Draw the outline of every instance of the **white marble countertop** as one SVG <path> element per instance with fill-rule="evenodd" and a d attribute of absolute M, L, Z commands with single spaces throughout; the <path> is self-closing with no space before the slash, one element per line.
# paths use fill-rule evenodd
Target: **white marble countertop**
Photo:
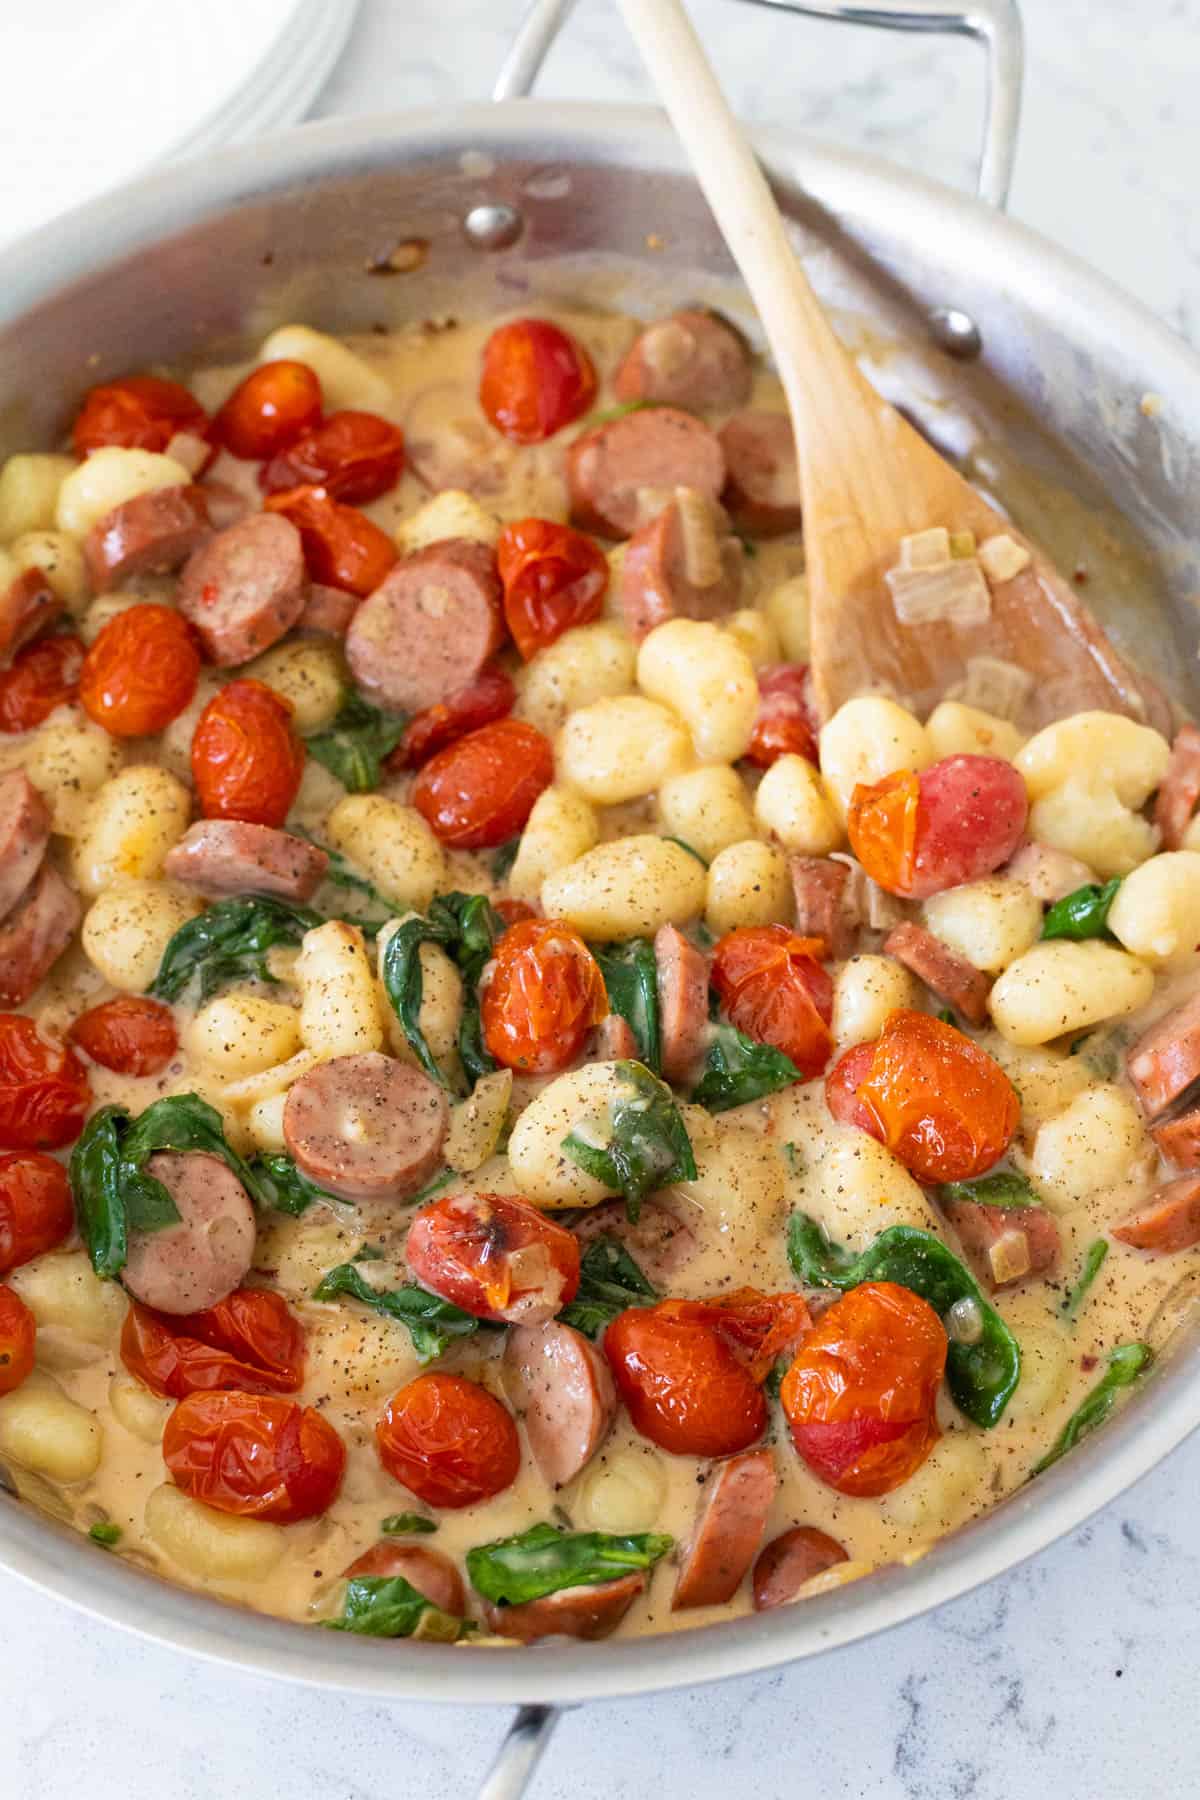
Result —
<path fill-rule="evenodd" d="M 814 1788 L 829 1800 L 1151 1800 L 1196 1794 L 1200 1736 L 1193 1672 L 1200 1661 L 1200 1540 L 1194 1496 L 1200 1484 L 1200 1441 L 1195 1441 L 1085 1528 L 1001 1581 L 889 1636 L 771 1676 L 575 1712 L 564 1719 L 531 1790 L 535 1800 L 606 1800 L 671 1793 L 697 1800 L 789 1800 Z M 391 1705 L 302 1691 L 228 1674 L 97 1625 L 0 1575 L 0 1604 L 10 1672 L 0 1688 L 0 1794 L 6 1800 L 279 1800 L 443 1800 L 474 1793 L 511 1715 L 505 1711 Z M 1012 211 L 1094 262 L 1200 343 L 1200 212 L 1193 203 L 1200 135 L 1194 95 L 1200 0 L 1025 0 L 1030 75 Z M 970 181 L 983 87 L 979 53 L 963 43 L 863 32 L 709 0 L 693 0 L 697 19 L 743 115 L 868 148 L 952 181 Z M 485 96 L 523 0 L 366 0 L 353 40 L 315 110 L 325 115 Z M 549 96 L 644 97 L 647 86 L 609 0 L 584 0 L 541 85 Z"/>

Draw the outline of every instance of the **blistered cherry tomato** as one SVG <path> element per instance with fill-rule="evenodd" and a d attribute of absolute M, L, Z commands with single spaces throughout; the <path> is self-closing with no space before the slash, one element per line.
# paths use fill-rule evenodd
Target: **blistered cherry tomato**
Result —
<path fill-rule="evenodd" d="M 263 509 L 282 513 L 300 532 L 307 569 L 313 581 L 364 597 L 375 591 L 399 557 L 393 539 L 362 512 L 333 498 L 331 492 L 322 486 L 303 486 L 267 496 Z"/>
<path fill-rule="evenodd" d="M 546 1074 L 564 1069 L 576 1060 L 591 1029 L 609 1012 L 608 999 L 599 966 L 579 934 L 559 920 L 533 919 L 510 926 L 498 940 L 482 995 L 481 1008 L 484 1043 L 498 1063 L 526 1074 Z"/>
<path fill-rule="evenodd" d="M 276 827 L 283 825 L 299 789 L 305 763 L 305 747 L 293 727 L 291 705 L 263 683 L 242 677 L 230 683 L 211 700 L 201 714 L 192 740 L 191 768 L 202 811 L 205 817 L 234 819 Z"/>
<path fill-rule="evenodd" d="M 386 1471 L 428 1505 L 445 1509 L 467 1506 L 492 1497 L 512 1485 L 520 1466 L 520 1445 L 514 1420 L 502 1404 L 477 1383 L 453 1374 L 434 1372 L 420 1376 L 393 1394 L 376 1426 L 377 1453 Z"/>
<path fill-rule="evenodd" d="M 494 909 L 507 927 L 539 917 L 534 907 L 524 901 L 509 897 L 503 897 L 493 902 Z"/>
<path fill-rule="evenodd" d="M 158 603 L 137 604 L 117 614 L 105 625 L 84 657 L 80 680 L 79 700 L 89 716 L 115 737 L 143 737 L 160 732 L 187 707 L 194 695 L 202 660 L 192 629 L 180 613 Z"/>
<path fill-rule="evenodd" d="M 262 1289 L 238 1288 L 208 1310 L 190 1315 L 164 1315 L 134 1302 L 127 1313 L 120 1341 L 120 1354 L 128 1371 L 157 1395 L 178 1400 L 198 1391 L 235 1390 L 244 1393 L 284 1393 L 298 1391 L 304 1379 L 305 1341 L 303 1329 L 280 1296 Z"/>
<path fill-rule="evenodd" d="M 65 1167 L 50 1157 L 35 1151 L 0 1154 L 0 1276 L 57 1246 L 70 1234 L 74 1224 L 73 1204 Z"/>
<path fill-rule="evenodd" d="M 413 783 L 409 799 L 441 841 L 456 848 L 473 849 L 499 846 L 522 830 L 538 797 L 552 783 L 554 772 L 553 750 L 546 737 L 524 721 L 504 719 L 469 733 L 432 757 L 422 768 Z"/>
<path fill-rule="evenodd" d="M 672 1454 L 712 1457 L 735 1453 L 757 1442 L 766 1428 L 768 1413 L 761 1387 L 702 1302 L 665 1301 L 646 1308 L 631 1308 L 617 1315 L 605 1333 L 603 1348 L 636 1431 Z"/>
<path fill-rule="evenodd" d="M 802 1294 L 791 1292 L 765 1294 L 751 1287 L 742 1287 L 705 1300 L 676 1303 L 698 1317 L 703 1313 L 744 1363 L 755 1382 L 763 1381 L 781 1356 L 793 1351 L 812 1328 L 812 1318 Z"/>
<path fill-rule="evenodd" d="M 173 1481 L 184 1493 L 222 1512 L 286 1524 L 321 1514 L 330 1506 L 340 1486 L 347 1454 L 338 1433 L 315 1409 L 278 1396 L 229 1391 L 193 1392 L 177 1404 L 167 1421 L 162 1440 L 162 1456 Z"/>
<path fill-rule="evenodd" d="M 36 1325 L 33 1313 L 9 1286 L 0 1285 L 0 1395 L 11 1393 L 23 1383 L 33 1368 L 36 1333 Z"/>
<path fill-rule="evenodd" d="M 98 448 L 110 446 L 165 452 L 172 438 L 179 433 L 205 439 L 209 424 L 208 415 L 190 391 L 177 382 L 147 375 L 134 375 L 89 389 L 72 428 L 72 448 L 81 457 Z"/>
<path fill-rule="evenodd" d="M 423 765 L 431 756 L 470 732 L 507 716 L 515 703 L 516 689 L 509 675 L 499 668 L 486 668 L 475 680 L 414 715 L 407 726 L 400 743 L 388 760 L 388 769 L 395 772 Z"/>
<path fill-rule="evenodd" d="M 831 1114 L 840 1123 L 854 1126 L 882 1141 L 883 1132 L 873 1112 L 858 1096 L 858 1089 L 869 1075 L 875 1052 L 875 1041 L 859 1043 L 843 1053 L 826 1075 L 825 1084 L 826 1103 Z"/>
<path fill-rule="evenodd" d="M 77 697 L 85 652 L 81 640 L 73 636 L 57 636 L 41 640 L 18 653 L 9 669 L 0 672 L 0 732 L 15 733 L 31 730 L 44 721 L 58 706 L 70 703 Z"/>
<path fill-rule="evenodd" d="M 844 1494 L 872 1498 L 890 1491 L 914 1475 L 938 1440 L 936 1401 L 948 1347 L 945 1329 L 929 1304 L 910 1289 L 880 1281 L 854 1287 L 824 1313 L 800 1349 L 783 1380 L 780 1397 L 796 1451 L 817 1477 Z"/>
<path fill-rule="evenodd" d="M 236 388 L 212 420 L 212 433 L 217 442 L 239 459 L 266 460 L 284 450 L 318 425 L 322 412 L 322 394 L 317 375 L 303 363 L 285 359 L 258 365 Z"/>
<path fill-rule="evenodd" d="M 891 1013 L 873 1050 L 867 1076 L 856 1088 L 857 1101 L 873 1115 L 878 1128 L 874 1133 L 919 1180 L 932 1183 L 970 1181 L 990 1168 L 1006 1150 L 1019 1123 L 1020 1103 L 1015 1089 L 999 1065 L 984 1050 L 952 1026 L 927 1014 L 904 1009 Z"/>
<path fill-rule="evenodd" d="M 497 1193 L 453 1193 L 419 1209 L 413 1217 L 406 1245 L 406 1258 L 411 1272 L 421 1284 L 479 1318 L 508 1323 L 542 1323 L 573 1299 L 579 1287 L 580 1251 L 578 1238 L 524 1201 Z"/>
<path fill-rule="evenodd" d="M 68 1040 L 97 1063 L 119 1073 L 142 1077 L 159 1073 L 173 1057 L 178 1045 L 178 1034 L 170 1007 L 147 997 L 122 995 L 90 1009 L 75 1020 L 68 1031 Z"/>
<path fill-rule="evenodd" d="M 509 439 L 520 444 L 540 443 L 582 415 L 592 403 L 596 390 L 596 374 L 590 358 L 579 343 L 559 327 L 543 319 L 523 318 L 503 325 L 492 333 L 484 348 L 479 398 L 482 408 L 493 425 Z"/>
<path fill-rule="evenodd" d="M 816 720 L 811 707 L 808 669 L 804 664 L 779 664 L 759 670 L 757 676 L 760 698 L 759 709 L 745 759 L 757 767 L 768 768 L 784 754 L 795 753 L 819 767 Z"/>
<path fill-rule="evenodd" d="M 820 940 L 801 937 L 782 924 L 737 928 L 719 940 L 713 951 L 712 982 L 731 1024 L 752 1038 L 774 1046 L 790 1058 L 806 1079 L 822 1072 L 831 1051 L 832 981 L 817 959 L 824 947 Z"/>
<path fill-rule="evenodd" d="M 991 873 L 1012 857 L 1025 830 L 1028 808 L 1026 787 L 1017 769 L 1004 759 L 974 755 L 959 755 L 943 759 L 917 775 L 909 771 L 897 772 L 874 784 L 859 784 L 854 790 L 846 826 L 856 856 L 871 877 L 891 893 L 920 899 Z"/>
<path fill-rule="evenodd" d="M 523 659 L 527 661 L 570 629 L 599 618 L 609 578 L 607 557 L 591 539 L 565 525 L 537 518 L 527 518 L 506 526 L 496 544 L 497 564 L 504 591 L 504 611 L 509 630 Z"/>
<path fill-rule="evenodd" d="M 0 1147 L 7 1149 L 57 1149 L 73 1142 L 79 1135 L 91 1098 L 86 1068 L 68 1047 L 49 1043 L 39 1034 L 34 1020 L 16 1013 L 0 1013 Z"/>
<path fill-rule="evenodd" d="M 322 487 L 337 500 L 361 504 L 376 499 L 394 486 L 404 468 L 404 440 L 399 428 L 377 415 L 357 410 L 342 410 L 329 414 L 321 423 L 271 459 L 259 473 L 260 486 L 269 494 L 307 485 Z"/>

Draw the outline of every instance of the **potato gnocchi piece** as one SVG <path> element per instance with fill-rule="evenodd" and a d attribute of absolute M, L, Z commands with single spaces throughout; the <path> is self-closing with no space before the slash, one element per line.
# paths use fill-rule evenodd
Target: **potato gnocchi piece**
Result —
<path fill-rule="evenodd" d="M 590 940 L 605 941 L 652 935 L 661 924 L 682 924 L 703 911 L 707 876 L 702 864 L 689 851 L 658 836 L 637 835 L 598 845 L 542 885 L 542 909 L 547 916 L 564 919 Z"/>
<path fill-rule="evenodd" d="M 94 1346 L 107 1347 L 115 1343 L 129 1305 L 123 1289 L 116 1283 L 101 1281 L 95 1274 L 84 1250 L 51 1251 L 15 1269 L 5 1278 L 32 1312 L 39 1328 L 56 1327 Z"/>
<path fill-rule="evenodd" d="M 122 769 L 101 787 L 92 801 L 73 846 L 72 867 L 77 886 L 85 896 L 94 897 L 122 881 L 151 879 L 160 875 L 167 854 L 188 827 L 192 797 L 182 782 L 162 767 L 138 763 Z"/>
<path fill-rule="evenodd" d="M 87 1480 L 98 1470 L 103 1450 L 103 1429 L 95 1415 L 69 1397 L 57 1382 L 42 1371 L 34 1370 L 17 1390 L 0 1397 L 0 1460 L 7 1459 L 55 1482 L 71 1485 Z"/>
<path fill-rule="evenodd" d="M 198 1580 L 229 1581 L 255 1581 L 263 1579 L 280 1562 L 288 1545 L 285 1528 L 268 1522 L 221 1513 L 194 1499 L 169 1483 L 156 1488 L 147 1498 L 143 1519 L 147 1536 L 186 1574 Z"/>

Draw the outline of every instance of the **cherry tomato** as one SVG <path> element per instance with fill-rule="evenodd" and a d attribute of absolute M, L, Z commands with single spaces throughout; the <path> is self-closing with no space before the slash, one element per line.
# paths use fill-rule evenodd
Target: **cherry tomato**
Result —
<path fill-rule="evenodd" d="M 859 1043 L 843 1053 L 827 1074 L 825 1082 L 826 1103 L 831 1114 L 839 1123 L 856 1126 L 882 1142 L 883 1132 L 873 1112 L 858 1096 L 858 1088 L 868 1079 L 875 1052 L 875 1041 Z"/>
<path fill-rule="evenodd" d="M 515 1423 L 505 1407 L 479 1384 L 453 1374 L 434 1372 L 419 1376 L 392 1395 L 376 1427 L 377 1450 L 384 1469 L 428 1505 L 446 1509 L 471 1505 L 502 1492 L 514 1482 L 520 1466 L 520 1446 Z"/>
<path fill-rule="evenodd" d="M 808 666 L 796 664 L 781 664 L 758 670 L 760 706 L 745 759 L 757 767 L 768 768 L 784 754 L 795 753 L 819 767 L 816 721 L 811 704 Z"/>
<path fill-rule="evenodd" d="M 236 457 L 247 460 L 265 460 L 288 448 L 319 424 L 322 413 L 322 393 L 317 376 L 303 362 L 280 360 L 259 365 L 239 384 L 212 420 L 212 433 L 216 441 Z"/>
<path fill-rule="evenodd" d="M 917 775 L 909 771 L 897 772 L 874 784 L 859 784 L 854 791 L 846 825 L 855 855 L 872 878 L 893 894 L 922 898 L 991 873 L 1011 858 L 1024 833 L 1028 809 L 1027 791 L 1020 773 L 1004 759 L 974 755 L 959 755 L 943 759 Z"/>
<path fill-rule="evenodd" d="M 580 1253 L 578 1238 L 521 1199 L 490 1193 L 451 1193 L 415 1212 L 405 1248 L 410 1271 L 421 1284 L 479 1318 L 508 1323 L 542 1323 L 573 1299 L 579 1287 Z"/>
<path fill-rule="evenodd" d="M 128 1371 L 155 1393 L 178 1401 L 197 1391 L 234 1390 L 244 1393 L 280 1393 L 298 1391 L 304 1379 L 305 1341 L 303 1329 L 280 1296 L 262 1289 L 238 1288 L 207 1311 L 185 1316 L 164 1315 L 134 1302 L 127 1313 L 120 1341 L 120 1354 Z"/>
<path fill-rule="evenodd" d="M 9 669 L 0 672 L 0 732 L 15 733 L 30 730 L 43 722 L 55 708 L 73 701 L 78 695 L 79 679 L 85 652 L 81 640 L 73 636 L 56 636 L 41 640 L 18 653 Z"/>
<path fill-rule="evenodd" d="M 345 1446 L 336 1431 L 315 1409 L 278 1396 L 225 1391 L 191 1393 L 177 1404 L 167 1421 L 162 1441 L 162 1456 L 173 1481 L 186 1494 L 222 1512 L 287 1524 L 324 1513 L 340 1488 L 346 1457 Z"/>
<path fill-rule="evenodd" d="M 702 1303 L 668 1300 L 646 1308 L 631 1308 L 617 1315 L 605 1333 L 603 1348 L 636 1431 L 672 1454 L 711 1457 L 735 1453 L 757 1442 L 766 1428 L 769 1412 L 759 1384 L 712 1318 L 713 1309 Z"/>
<path fill-rule="evenodd" d="M 191 627 L 180 613 L 156 603 L 137 604 L 117 614 L 104 626 L 84 658 L 80 680 L 80 702 L 89 716 L 115 737 L 141 737 L 159 733 L 183 711 L 193 698 L 202 661 Z"/>
<path fill-rule="evenodd" d="M 374 413 L 344 409 L 330 414 L 318 425 L 271 459 L 259 473 L 260 486 L 270 494 L 306 485 L 323 486 L 334 499 L 361 504 L 376 499 L 395 485 L 404 468 L 404 441 L 400 429 Z"/>
<path fill-rule="evenodd" d="M 800 1349 L 783 1380 L 780 1398 L 796 1450 L 815 1476 L 844 1494 L 872 1498 L 890 1491 L 914 1475 L 939 1437 L 935 1406 L 948 1348 L 945 1329 L 929 1304 L 910 1289 L 880 1281 L 854 1287 L 824 1313 Z"/>
<path fill-rule="evenodd" d="M 1019 1123 L 1020 1101 L 1008 1077 L 989 1055 L 957 1029 L 929 1015 L 904 1009 L 891 1013 L 874 1048 L 867 1077 L 856 1089 L 857 1099 L 873 1116 L 879 1128 L 873 1132 L 919 1180 L 931 1183 L 972 1180 L 990 1168 L 1006 1150 Z"/>
<path fill-rule="evenodd" d="M 142 1077 L 159 1073 L 173 1057 L 178 1045 L 178 1036 L 172 1012 L 166 1005 L 147 997 L 122 995 L 90 1009 L 75 1020 L 68 1031 L 68 1040 L 97 1063 L 119 1073 Z"/>
<path fill-rule="evenodd" d="M 72 447 L 80 458 L 98 448 L 110 446 L 165 452 L 172 438 L 179 433 L 205 439 L 209 426 L 208 415 L 188 389 L 176 382 L 149 375 L 135 375 L 89 389 L 72 427 Z"/>
<path fill-rule="evenodd" d="M 61 1163 L 37 1151 L 0 1154 L 0 1276 L 61 1244 L 74 1227 L 74 1209 L 66 1171 Z"/>
<path fill-rule="evenodd" d="M 751 1037 L 779 1049 L 793 1061 L 805 1079 L 823 1071 L 831 1051 L 832 981 L 817 959 L 824 946 L 820 940 L 801 937 L 782 924 L 737 928 L 719 940 L 713 952 L 712 981 L 731 1024 Z"/>
<path fill-rule="evenodd" d="M 0 1285 L 0 1395 L 11 1393 L 23 1383 L 33 1368 L 36 1326 L 33 1313 L 9 1286 Z"/>
<path fill-rule="evenodd" d="M 505 897 L 497 900 L 493 903 L 494 909 L 500 916 L 507 927 L 533 919 L 539 916 L 531 905 L 521 900 Z"/>
<path fill-rule="evenodd" d="M 261 682 L 243 677 L 228 684 L 204 707 L 192 738 L 191 769 L 203 815 L 212 818 L 229 818 L 276 827 L 282 826 L 299 790 L 305 762 L 305 747 L 293 728 L 291 704 Z"/>
<path fill-rule="evenodd" d="M 599 966 L 578 933 L 559 920 L 533 919 L 511 925 L 498 940 L 482 995 L 481 1012 L 485 1046 L 499 1063 L 527 1074 L 546 1074 L 564 1069 L 576 1060 L 591 1029 L 609 1012 L 608 999 Z"/>
<path fill-rule="evenodd" d="M 269 495 L 264 503 L 264 510 L 281 512 L 300 532 L 307 568 L 313 581 L 365 597 L 379 586 L 399 557 L 393 539 L 362 512 L 333 498 L 325 487 L 309 485 Z"/>
<path fill-rule="evenodd" d="M 468 733 L 507 716 L 515 703 L 516 689 L 508 674 L 497 668 L 486 668 L 475 680 L 413 716 L 398 747 L 388 759 L 387 767 L 391 773 L 422 766 L 434 754 Z"/>
<path fill-rule="evenodd" d="M 506 526 L 497 543 L 497 564 L 504 591 L 504 611 L 509 630 L 523 659 L 529 661 L 538 651 L 553 643 L 567 630 L 599 618 L 609 578 L 607 558 L 591 539 L 565 525 L 537 518 L 527 518 Z"/>
<path fill-rule="evenodd" d="M 756 1382 L 763 1382 L 781 1355 L 794 1351 L 812 1328 L 812 1318 L 803 1296 L 795 1291 L 766 1295 L 751 1287 L 743 1287 L 697 1302 L 682 1302 L 678 1304 L 694 1310 L 703 1309 L 719 1333 L 741 1359 Z"/>
<path fill-rule="evenodd" d="M 499 846 L 522 830 L 538 797 L 552 783 L 554 771 L 553 749 L 545 736 L 523 720 L 503 719 L 467 734 L 432 757 L 419 772 L 411 788 L 410 803 L 420 812 L 440 840 L 456 848 L 475 849 Z"/>
<path fill-rule="evenodd" d="M 479 399 L 484 412 L 494 427 L 513 442 L 524 444 L 541 442 L 581 416 L 593 402 L 597 386 L 595 370 L 587 352 L 571 336 L 549 321 L 525 317 L 502 326 L 493 332 L 484 347 Z"/>
<path fill-rule="evenodd" d="M 73 1142 L 79 1135 L 91 1098 L 86 1069 L 69 1047 L 50 1043 L 41 1037 L 33 1020 L 16 1013 L 0 1013 L 0 1147 L 11 1149 L 57 1149 Z"/>

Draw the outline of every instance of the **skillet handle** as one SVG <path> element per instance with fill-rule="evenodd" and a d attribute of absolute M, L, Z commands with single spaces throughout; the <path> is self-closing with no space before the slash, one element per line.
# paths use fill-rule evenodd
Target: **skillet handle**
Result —
<path fill-rule="evenodd" d="M 1008 198 L 1017 146 L 1023 75 L 1023 32 L 1016 0 L 753 0 L 757 4 L 850 23 L 862 23 L 886 29 L 969 36 L 984 43 L 988 57 L 988 97 L 976 192 L 985 202 L 1002 211 Z M 529 95 L 545 58 L 571 10 L 574 0 L 532 0 L 492 92 L 497 102 Z"/>
<path fill-rule="evenodd" d="M 523 1705 L 519 1709 L 477 1796 L 477 1800 L 518 1800 L 525 1794 L 550 1738 L 562 1715 L 560 1708 L 540 1705 Z"/>

